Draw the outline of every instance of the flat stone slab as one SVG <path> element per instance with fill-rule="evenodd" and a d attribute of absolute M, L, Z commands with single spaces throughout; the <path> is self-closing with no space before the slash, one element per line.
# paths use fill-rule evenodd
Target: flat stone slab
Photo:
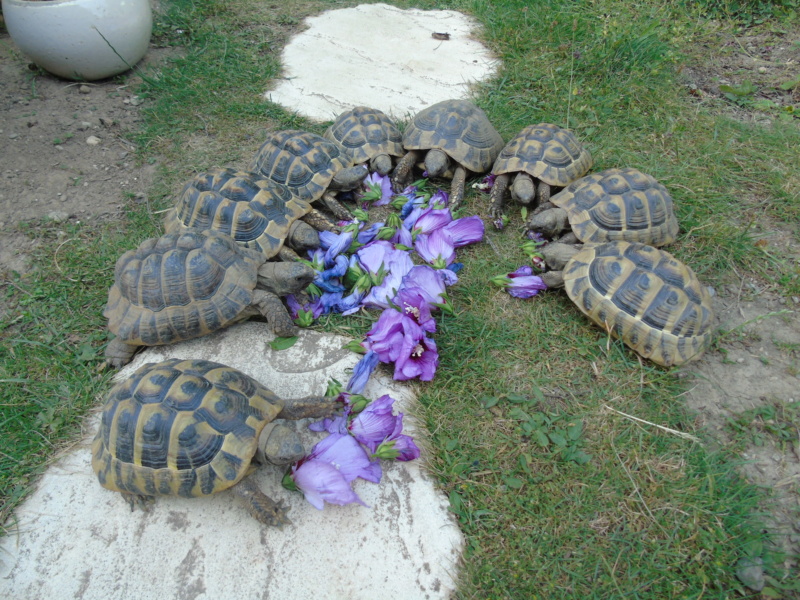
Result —
<path fill-rule="evenodd" d="M 299 494 L 282 489 L 280 468 L 261 465 L 253 476 L 263 492 L 289 506 L 292 523 L 280 530 L 259 524 L 229 491 L 201 499 L 157 498 L 150 512 L 132 511 L 120 495 L 100 487 L 91 469 L 90 445 L 100 418 L 96 414 L 90 421 L 91 434 L 47 471 L 36 492 L 23 503 L 10 526 L 11 533 L 0 541 L 0 597 L 19 599 L 62 598 L 99 599 L 147 598 L 192 600 L 270 598 L 307 600 L 388 598 L 433 599 L 450 597 L 463 544 L 461 533 L 448 511 L 448 500 L 416 461 L 405 463 L 382 461 L 384 475 L 379 485 L 357 479 L 353 488 L 369 507 L 326 505 L 322 512 L 314 508 Z M 276 352 L 268 346 L 273 337 L 264 323 L 246 322 L 207 337 L 169 347 L 151 348 L 140 354 L 119 375 L 125 377 L 142 364 L 170 358 L 204 358 L 239 368 L 285 398 L 323 393 L 331 376 L 346 384 L 358 356 L 340 348 L 347 339 L 305 330 L 292 348 Z M 372 399 L 386 393 L 397 399 L 396 409 L 407 414 L 415 399 L 410 390 L 375 372 L 363 394 Z M 324 435 L 308 432 L 307 449 Z"/>
<path fill-rule="evenodd" d="M 471 36 L 478 27 L 478 23 L 463 13 L 447 10 L 404 10 L 384 4 L 369 4 L 329 11 L 305 20 L 308 29 L 291 39 L 282 53 L 283 76 L 276 88 L 266 93 L 267 98 L 293 111 L 319 121 L 334 120 L 338 114 L 355 106 L 367 106 L 379 109 L 398 119 L 405 120 L 431 104 L 453 98 L 469 98 L 470 84 L 487 79 L 495 73 L 497 62 L 483 45 Z M 449 33 L 449 40 L 434 39 L 432 33 Z"/>

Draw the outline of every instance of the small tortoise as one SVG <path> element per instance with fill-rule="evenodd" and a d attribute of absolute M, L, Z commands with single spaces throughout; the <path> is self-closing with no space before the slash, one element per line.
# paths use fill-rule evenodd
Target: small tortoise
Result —
<path fill-rule="evenodd" d="M 593 164 L 592 156 L 587 149 L 580 144 L 572 132 L 548 123 L 541 124 L 527 126 L 502 149 L 492 169 L 492 173 L 496 176 L 491 193 L 490 216 L 495 219 L 502 218 L 504 210 L 504 197 L 511 176 L 515 174 L 511 189 L 512 200 L 524 205 L 535 205 L 549 201 L 552 187 L 564 187 L 586 174 Z"/>
<path fill-rule="evenodd" d="M 330 416 L 335 410 L 334 403 L 319 396 L 284 401 L 251 377 L 233 368 L 212 361 L 170 359 L 159 363 L 147 363 L 112 389 L 103 408 L 101 424 L 92 446 L 92 467 L 102 487 L 122 493 L 133 509 L 136 503 L 146 508 L 155 496 L 201 497 L 213 494 L 229 488 L 245 501 L 251 515 L 264 524 L 278 526 L 291 522 L 284 516 L 288 509 L 266 496 L 248 475 L 255 469 L 250 462 L 260 448 L 268 461 L 283 466 L 303 457 L 304 451 L 296 432 L 285 425 L 276 425 L 267 433 L 264 427 L 275 419 L 295 419 Z"/>
<path fill-rule="evenodd" d="M 368 162 L 371 170 L 385 176 L 391 171 L 393 164 L 393 157 L 402 157 L 404 153 L 401 133 L 393 121 L 381 110 L 358 106 L 341 114 L 325 133 L 323 137 L 339 144 L 350 158 L 353 164 L 360 164 Z"/>
<path fill-rule="evenodd" d="M 549 244 L 542 249 L 546 262 L 555 270 L 544 273 L 541 278 L 548 287 L 565 287 L 569 297 L 589 318 L 641 355 L 662 366 L 676 366 L 699 357 L 712 342 L 713 313 L 711 294 L 690 268 L 665 251 L 644 244 L 616 241 L 579 248 L 559 243 Z"/>
<path fill-rule="evenodd" d="M 335 231 L 336 227 L 324 215 L 313 209 L 308 201 L 298 198 L 286 186 L 252 173 L 226 168 L 213 168 L 197 175 L 185 185 L 174 208 L 168 211 L 164 225 L 167 233 L 178 232 L 190 227 L 215 230 L 230 236 L 242 246 L 262 253 L 266 260 L 277 256 L 285 260 L 299 260 L 296 251 L 318 248 L 320 244 L 318 230 Z"/>
<path fill-rule="evenodd" d="M 571 226 L 571 231 L 558 240 L 565 243 L 599 243 L 618 240 L 643 243 L 659 247 L 672 243 L 676 239 L 679 229 L 672 198 L 666 188 L 652 177 L 632 168 L 618 169 L 614 168 L 584 177 L 574 182 L 553 197 L 548 204 L 542 206 L 543 210 L 537 210 L 527 223 L 528 231 L 539 233 L 550 239 Z"/>
<path fill-rule="evenodd" d="M 368 167 L 361 165 L 353 166 L 350 158 L 338 144 L 313 133 L 297 130 L 285 130 L 271 134 L 258 150 L 249 170 L 285 185 L 296 195 L 309 202 L 320 200 L 339 220 L 352 220 L 352 215 L 335 197 L 334 192 L 352 190 L 359 187 L 368 174 Z"/>
<path fill-rule="evenodd" d="M 184 231 L 146 240 L 136 249 L 124 253 L 116 262 L 115 277 L 104 312 L 110 331 L 117 336 L 106 347 L 106 361 L 116 368 L 127 363 L 140 346 L 162 345 L 203 336 L 236 322 L 259 314 L 265 317 L 276 335 L 286 337 L 296 334 L 296 328 L 279 296 L 302 291 L 315 277 L 314 268 L 299 262 L 266 262 L 260 253 L 239 246 L 228 236 L 214 231 L 189 228 Z"/>
<path fill-rule="evenodd" d="M 401 192 L 410 181 L 414 166 L 421 159 L 422 151 L 426 151 L 423 160 L 428 177 L 452 176 L 450 200 L 451 211 L 455 211 L 463 200 L 465 179 L 468 171 L 480 174 L 489 170 L 504 145 L 503 139 L 489 121 L 484 111 L 470 101 L 453 99 L 440 102 L 430 106 L 417 113 L 404 131 L 403 145 L 408 152 L 395 167 L 393 185 L 395 192 Z"/>

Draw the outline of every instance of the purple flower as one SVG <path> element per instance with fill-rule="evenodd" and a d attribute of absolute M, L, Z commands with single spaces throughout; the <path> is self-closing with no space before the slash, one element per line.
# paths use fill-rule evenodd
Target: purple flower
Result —
<path fill-rule="evenodd" d="M 377 281 L 363 300 L 363 305 L 384 308 L 388 307 L 388 300 L 394 297 L 400 286 L 403 276 L 413 267 L 413 263 L 407 251 L 396 249 L 391 243 L 384 241 L 375 241 L 359 249 L 357 253 L 362 266 L 372 274 L 382 276 L 382 281 Z"/>
<path fill-rule="evenodd" d="M 475 216 L 463 217 L 451 222 L 444 226 L 443 231 L 448 237 L 453 246 L 456 248 L 482 241 L 484 234 L 484 224 L 480 217 Z"/>
<path fill-rule="evenodd" d="M 524 265 L 513 272 L 492 278 L 492 283 L 501 286 L 512 296 L 519 298 L 529 298 L 537 295 L 539 291 L 547 289 L 541 277 L 532 275 L 532 267 Z"/>
<path fill-rule="evenodd" d="M 290 294 L 285 297 L 291 315 L 294 320 L 300 317 L 302 313 L 310 313 L 313 317 L 313 319 L 317 319 L 323 312 L 323 306 L 313 302 L 302 305 L 299 303 L 294 294 Z"/>
<path fill-rule="evenodd" d="M 356 503 L 367 506 L 352 489 L 350 484 L 342 473 L 333 465 L 317 459 L 306 459 L 292 467 L 291 478 L 295 485 L 304 495 L 307 501 L 319 510 L 323 510 L 325 501 L 331 504 L 342 505 Z"/>
<path fill-rule="evenodd" d="M 330 246 L 325 252 L 324 257 L 324 266 L 329 267 L 334 263 L 334 259 L 340 254 L 349 248 L 356 233 L 350 228 L 343 230 L 336 238 Z"/>
<path fill-rule="evenodd" d="M 360 413 L 351 420 L 348 426 L 348 431 L 357 441 L 367 447 L 370 452 L 374 453 L 377 447 L 392 434 L 396 427 L 396 422 L 400 420 L 402 428 L 402 414 L 394 416 L 391 409 L 395 400 L 386 394 L 373 401 Z"/>
<path fill-rule="evenodd" d="M 434 209 L 438 209 L 447 207 L 449 203 L 449 193 L 443 190 L 439 189 L 431 196 L 429 202 L 429 206 L 433 207 Z"/>
<path fill-rule="evenodd" d="M 358 233 L 357 238 L 358 242 L 363 245 L 367 244 L 374 240 L 380 230 L 384 225 L 384 223 L 379 222 L 372 224 Z"/>
<path fill-rule="evenodd" d="M 361 198 L 362 201 L 371 202 L 373 206 L 382 206 L 388 204 L 393 194 L 391 184 L 391 179 L 387 176 L 383 176 L 377 173 L 372 173 L 363 181 L 364 189 L 368 190 Z"/>
<path fill-rule="evenodd" d="M 335 292 L 324 292 L 315 302 L 321 306 L 322 314 L 328 314 L 335 311 L 335 307 L 342 301 L 343 294 L 340 290 Z M 312 309 L 316 312 L 317 308 Z"/>
<path fill-rule="evenodd" d="M 412 234 L 427 234 L 432 232 L 445 226 L 453 221 L 451 212 L 447 208 L 439 209 L 428 208 L 423 211 L 416 220 L 413 226 Z"/>
<path fill-rule="evenodd" d="M 387 308 L 381 314 L 379 318 L 367 333 L 364 345 L 367 349 L 376 352 L 381 362 L 386 363 L 394 362 L 402 356 L 404 351 L 408 354 L 415 348 L 419 340 L 424 336 L 424 332 L 413 319 L 391 308 Z"/>
<path fill-rule="evenodd" d="M 366 294 L 366 291 L 356 290 L 347 296 L 343 296 L 336 304 L 333 311 L 346 316 L 355 313 L 361 308 L 363 299 Z"/>
<path fill-rule="evenodd" d="M 420 457 L 420 451 L 410 436 L 398 432 L 403 429 L 401 424 L 400 430 L 396 431 L 379 445 L 373 453 L 373 457 L 383 459 L 395 459 L 399 461 L 410 461 Z"/>
<path fill-rule="evenodd" d="M 393 236 L 388 240 L 392 243 L 396 245 L 401 245 L 408 248 L 413 248 L 413 240 L 411 232 L 405 227 L 401 225 L 396 230 Z"/>
<path fill-rule="evenodd" d="M 393 302 L 399 306 L 401 312 L 414 320 L 424 331 L 431 332 L 435 332 L 436 328 L 436 323 L 431 314 L 431 306 L 424 291 L 420 288 L 416 287 L 408 287 L 402 286 Z"/>
<path fill-rule="evenodd" d="M 395 362 L 394 380 L 408 380 L 418 377 L 423 381 L 432 381 L 438 366 L 439 358 L 435 341 L 425 336 L 421 336 L 416 343 L 407 353 L 408 347 L 405 343 L 403 346 L 403 351 L 400 356 Z"/>
<path fill-rule="evenodd" d="M 402 280 L 401 288 L 417 288 L 430 305 L 439 305 L 444 303 L 446 298 L 446 283 L 444 279 L 445 272 L 436 270 L 427 265 L 419 265 L 413 267 Z"/>
<path fill-rule="evenodd" d="M 324 230 L 319 232 L 320 243 L 320 247 L 323 251 L 328 249 L 339 238 L 339 234 L 329 231 Z"/>
<path fill-rule="evenodd" d="M 403 226 L 407 229 L 411 231 L 415 227 L 416 222 L 426 209 L 421 206 L 415 206 L 408 214 L 403 220 Z"/>
<path fill-rule="evenodd" d="M 380 480 L 382 475 L 380 464 L 376 461 L 371 461 L 364 450 L 352 436 L 344 434 L 333 433 L 316 444 L 306 460 L 318 460 L 331 464 L 344 475 L 348 483 L 359 477 L 377 484 Z"/>
<path fill-rule="evenodd" d="M 426 235 L 419 235 L 416 239 L 414 248 L 421 257 L 436 268 L 440 269 L 445 267 L 454 261 L 456 256 L 454 247 L 447 235 L 441 230 L 436 230 L 431 233 Z"/>
<path fill-rule="evenodd" d="M 346 387 L 347 391 L 354 394 L 361 394 L 372 373 L 378 365 L 379 358 L 376 352 L 368 351 L 359 361 L 354 367 L 353 374 Z"/>

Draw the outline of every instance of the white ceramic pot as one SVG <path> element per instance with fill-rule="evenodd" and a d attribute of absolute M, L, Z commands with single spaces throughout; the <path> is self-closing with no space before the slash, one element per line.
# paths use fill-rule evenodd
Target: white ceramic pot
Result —
<path fill-rule="evenodd" d="M 2 0 L 3 13 L 7 29 L 12 39 L 21 51 L 42 68 L 61 77 L 78 80 L 97 80 L 123 72 L 138 62 L 147 51 L 152 30 L 152 17 L 150 0 Z"/>

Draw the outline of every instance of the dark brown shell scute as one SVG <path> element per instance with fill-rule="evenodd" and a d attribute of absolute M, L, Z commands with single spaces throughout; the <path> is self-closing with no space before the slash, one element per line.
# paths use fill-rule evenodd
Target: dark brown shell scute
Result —
<path fill-rule="evenodd" d="M 568 264 L 564 272 L 565 286 L 570 297 L 583 312 L 602 327 L 610 329 L 612 333 L 645 357 L 665 366 L 677 365 L 692 359 L 704 351 L 711 342 L 713 315 L 710 295 L 689 268 L 666 252 L 643 244 L 623 242 L 610 242 L 585 247 Z"/>
<path fill-rule="evenodd" d="M 220 364 L 202 360 L 186 361 L 171 359 L 158 363 L 148 363 L 111 390 L 103 410 L 101 425 L 93 445 L 93 467 L 102 485 L 114 490 L 145 495 L 179 495 L 188 497 L 211 494 L 231 486 L 244 475 L 254 453 L 260 430 L 281 411 L 279 401 L 271 392 L 244 374 Z"/>
<path fill-rule="evenodd" d="M 109 329 L 123 341 L 141 345 L 158 345 L 201 336 L 237 320 L 246 308 L 250 306 L 257 281 L 257 271 L 260 261 L 239 248 L 231 238 L 216 232 L 188 229 L 181 233 L 166 234 L 154 244 L 149 239 L 137 249 L 125 253 L 117 262 L 115 282 L 111 288 L 104 314 L 109 321 Z"/>
<path fill-rule="evenodd" d="M 474 172 L 485 172 L 489 170 L 504 144 L 503 139 L 491 124 L 485 112 L 471 102 L 464 100 L 448 100 L 430 106 L 416 114 L 403 135 L 403 147 L 412 150 L 421 150 L 438 149 L 443 151 L 459 164 Z"/>

